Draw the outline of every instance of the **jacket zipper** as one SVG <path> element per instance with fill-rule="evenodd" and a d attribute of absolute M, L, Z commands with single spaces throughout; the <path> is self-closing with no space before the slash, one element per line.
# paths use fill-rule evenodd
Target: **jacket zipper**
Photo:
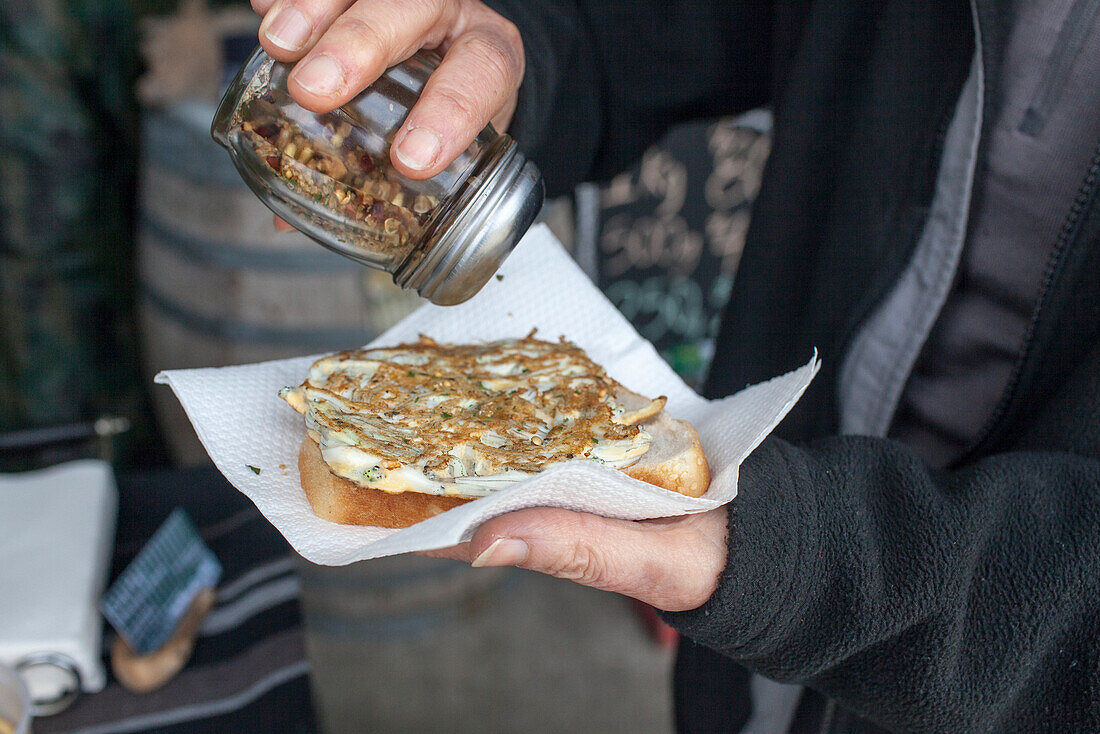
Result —
<path fill-rule="evenodd" d="M 1058 102 L 1077 57 L 1085 45 L 1088 35 L 1100 9 L 1100 0 L 1075 0 L 1062 24 L 1054 49 L 1036 89 L 1025 111 L 1018 129 L 1021 133 L 1034 137 L 1040 134 L 1054 105 Z"/>
<path fill-rule="evenodd" d="M 1079 225 L 1088 205 L 1100 182 L 1100 142 L 1093 154 L 1084 182 L 1077 193 L 1061 229 L 1053 252 L 1046 268 L 1036 304 L 1024 338 L 1023 348 L 1014 366 L 1013 373 L 1006 389 L 989 419 L 970 448 L 957 463 L 962 463 L 975 454 L 992 436 L 999 423 L 1016 397 L 1024 368 L 1035 349 L 1035 333 L 1052 289 L 1064 267 L 1066 256 L 1080 229 Z"/>

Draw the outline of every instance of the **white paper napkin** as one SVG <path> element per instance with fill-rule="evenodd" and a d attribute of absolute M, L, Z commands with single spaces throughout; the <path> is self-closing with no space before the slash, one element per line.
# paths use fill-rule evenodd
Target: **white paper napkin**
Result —
<path fill-rule="evenodd" d="M 712 482 L 704 498 L 690 498 L 642 482 L 594 462 L 578 461 L 556 466 L 530 479 L 399 531 L 381 528 L 340 525 L 314 515 L 298 482 L 297 451 L 305 432 L 303 418 L 276 396 L 280 387 L 300 384 L 315 356 L 233 367 L 166 371 L 156 375 L 156 382 L 169 385 L 181 402 L 211 458 L 226 478 L 249 498 L 302 556 L 318 564 L 341 565 L 370 558 L 449 546 L 469 539 L 477 526 L 492 517 L 525 507 L 549 505 L 625 519 L 642 519 L 702 512 L 730 501 L 736 495 L 738 466 L 781 420 L 805 390 L 819 365 L 815 354 L 804 367 L 721 400 L 707 401 L 694 394 L 590 281 L 545 226 L 536 226 L 527 234 L 499 272 L 473 299 L 454 307 L 425 305 L 369 345 L 388 346 L 415 340 L 421 333 L 445 342 L 466 342 L 524 336 L 534 327 L 545 340 L 565 336 L 587 351 L 609 374 L 630 389 L 648 396 L 667 395 L 669 414 L 695 424 L 712 470 Z"/>

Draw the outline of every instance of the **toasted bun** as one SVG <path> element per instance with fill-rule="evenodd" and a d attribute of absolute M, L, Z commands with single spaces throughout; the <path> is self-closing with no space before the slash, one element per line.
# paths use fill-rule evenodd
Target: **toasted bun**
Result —
<path fill-rule="evenodd" d="M 298 462 L 302 486 L 315 514 L 331 521 L 344 524 L 377 526 L 391 528 L 400 528 L 409 526 L 469 501 L 465 498 L 431 495 L 416 492 L 390 493 L 361 486 L 332 473 L 322 457 L 319 446 L 307 436 L 300 445 Z"/>
<path fill-rule="evenodd" d="M 622 470 L 629 476 L 691 497 L 701 497 L 709 487 L 710 471 L 696 431 L 690 423 L 670 418 L 664 410 L 639 424 L 653 437 L 653 442 L 648 450 L 637 463 Z M 627 411 L 636 410 L 651 401 L 647 398 L 620 387 L 615 396 Z"/>
<path fill-rule="evenodd" d="M 409 526 L 471 500 L 465 498 L 424 494 L 410 491 L 396 494 L 360 486 L 331 472 L 315 442 L 307 436 L 300 445 L 298 462 L 302 486 L 314 511 L 318 516 L 338 523 L 398 528 Z M 702 496 L 709 486 L 710 472 L 696 431 L 690 423 L 670 418 L 663 410 L 640 424 L 653 436 L 653 444 L 637 463 L 623 470 L 628 476 L 692 497 Z M 649 399 L 621 388 L 616 395 L 627 411 L 639 409 L 649 403 Z"/>

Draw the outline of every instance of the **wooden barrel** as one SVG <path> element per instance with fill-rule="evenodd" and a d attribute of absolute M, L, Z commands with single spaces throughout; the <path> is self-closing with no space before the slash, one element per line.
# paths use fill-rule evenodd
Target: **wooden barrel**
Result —
<path fill-rule="evenodd" d="M 464 563 L 407 554 L 336 567 L 320 566 L 298 558 L 298 571 L 302 586 L 302 599 L 309 632 L 318 639 L 344 645 L 349 638 L 364 642 L 392 642 L 420 636 L 451 625 L 462 624 L 498 589 L 500 582 L 509 572 L 503 568 L 475 569 Z"/>
<path fill-rule="evenodd" d="M 323 248 L 301 234 L 277 232 L 270 212 L 251 192 L 237 174 L 227 153 L 211 140 L 208 130 L 214 107 L 199 103 L 182 103 L 170 109 L 146 114 L 143 124 L 143 156 L 141 173 L 137 266 L 144 359 L 149 376 L 162 369 L 230 365 L 361 346 L 417 306 L 421 299 L 394 286 L 388 274 L 372 270 Z M 153 390 L 157 415 L 176 461 L 185 464 L 207 461 L 205 453 L 174 397 L 166 389 Z"/>
<path fill-rule="evenodd" d="M 514 568 L 480 568 L 405 554 L 328 569 L 300 562 L 298 568 L 315 707 L 325 734 L 452 732 L 594 732 L 620 734 L 667 731 L 671 724 L 671 650 L 653 644 L 629 599 Z"/>
<path fill-rule="evenodd" d="M 307 645 L 313 668 L 314 701 L 323 730 L 329 734 L 375 731 L 463 731 L 457 723 L 462 706 L 446 702 L 475 696 L 471 683 L 465 649 L 448 646 L 457 639 L 479 646 L 489 620 L 485 612 L 502 604 L 519 572 L 509 568 L 472 568 L 467 564 L 407 554 L 336 567 L 319 566 L 300 559 L 297 565 Z"/>

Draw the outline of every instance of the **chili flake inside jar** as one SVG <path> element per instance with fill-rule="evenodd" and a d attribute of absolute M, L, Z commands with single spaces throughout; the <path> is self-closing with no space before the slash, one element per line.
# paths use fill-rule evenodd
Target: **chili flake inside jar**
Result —
<path fill-rule="evenodd" d="M 358 246 L 387 251 L 403 248 L 420 237 L 429 218 L 438 203 L 434 197 L 409 191 L 398 181 L 398 175 L 389 165 L 353 142 L 351 126 L 332 115 L 320 117 L 323 125 L 317 137 L 308 136 L 294 123 L 284 118 L 265 115 L 258 110 L 240 123 L 240 129 L 247 137 L 259 158 L 291 187 L 340 216 L 357 223 L 368 234 L 356 236 Z M 254 106 L 262 105 L 262 100 L 254 100 Z"/>

